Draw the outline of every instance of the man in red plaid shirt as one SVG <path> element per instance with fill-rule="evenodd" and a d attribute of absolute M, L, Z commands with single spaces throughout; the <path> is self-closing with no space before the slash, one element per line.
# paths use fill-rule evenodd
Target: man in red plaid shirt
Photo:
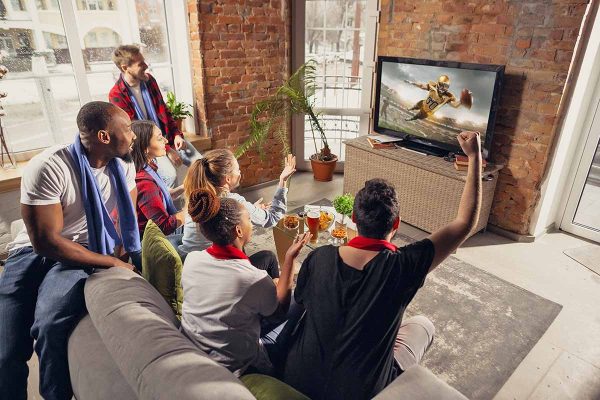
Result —
<path fill-rule="evenodd" d="M 113 61 L 122 73 L 109 94 L 109 101 L 124 110 L 132 120 L 151 120 L 160 128 L 168 143 L 167 150 L 167 156 L 159 157 L 156 161 L 158 168 L 157 172 L 169 187 L 175 187 L 177 179 L 176 167 L 180 166 L 182 163 L 189 166 L 194 160 L 201 157 L 198 151 L 188 142 L 184 140 L 182 132 L 178 129 L 175 121 L 167 108 L 155 78 L 146 72 L 148 66 L 139 48 L 134 45 L 123 45 L 114 50 Z"/>

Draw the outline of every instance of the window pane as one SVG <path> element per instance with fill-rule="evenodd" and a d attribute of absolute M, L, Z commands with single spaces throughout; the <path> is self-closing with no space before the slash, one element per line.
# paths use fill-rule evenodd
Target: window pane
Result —
<path fill-rule="evenodd" d="M 0 89 L 8 94 L 3 103 L 6 113 L 2 120 L 9 145 L 13 151 L 23 151 L 41 148 L 55 144 L 70 142 L 76 131 L 75 117 L 79 106 L 79 99 L 72 66 L 68 54 L 62 18 L 59 9 L 46 6 L 52 2 L 37 2 L 43 9 L 35 7 L 26 11 L 15 12 L 15 5 L 23 2 L 11 1 L 12 10 L 6 10 L 5 19 L 0 21 L 0 50 L 4 56 L 2 63 L 8 67 L 9 72 L 0 83 Z M 19 28 L 13 28 L 17 20 Z M 33 24 L 38 19 L 41 24 Z"/>
<path fill-rule="evenodd" d="M 359 109 L 361 105 L 361 92 L 364 51 L 364 14 L 366 7 L 366 0 L 354 0 L 316 1 L 306 0 L 305 60 L 313 59 L 317 62 L 316 79 L 315 108 Z M 344 147 L 341 140 L 358 136 L 359 116 L 323 116 L 325 128 L 331 150 L 343 161 Z M 307 157 L 315 152 L 310 127 L 305 121 L 305 152 Z"/>
<path fill-rule="evenodd" d="M 345 146 L 342 142 L 349 139 L 355 138 L 359 135 L 360 116 L 323 115 L 320 120 L 326 135 L 329 147 L 334 154 L 338 156 L 338 161 L 344 161 L 345 157 Z M 305 117 L 305 138 L 304 147 L 305 151 L 304 158 L 308 160 L 312 154 L 315 154 L 315 142 L 313 139 L 309 118 Z M 321 149 L 322 145 L 318 132 L 315 132 L 317 151 Z"/>
<path fill-rule="evenodd" d="M 150 67 L 148 72 L 154 76 L 163 90 L 173 90 L 173 81 L 170 56 L 167 37 L 164 4 L 163 0 L 137 0 L 133 2 L 118 2 L 97 0 L 99 10 L 94 12 L 88 11 L 77 11 L 78 29 L 84 43 L 83 54 L 87 69 L 87 77 L 92 98 L 96 100 L 107 100 L 109 91 L 119 77 L 119 71 L 112 61 L 112 53 L 115 47 L 122 44 L 142 44 L 142 51 Z M 91 5 L 91 0 L 86 3 Z M 102 24 L 97 23 L 101 20 Z"/>
<path fill-rule="evenodd" d="M 588 174 L 584 188 L 582 192 L 577 210 L 572 223 L 600 232 L 600 201 L 600 143 L 599 141 Z"/>
<path fill-rule="evenodd" d="M 362 60 L 364 55 L 364 29 L 362 22 L 367 1 L 340 0 L 336 1 L 307 1 L 306 6 L 306 60 L 315 59 L 318 63 L 317 73 L 320 83 L 317 95 L 317 107 L 338 108 L 359 108 L 361 101 Z M 318 19 L 322 14 L 324 23 L 322 29 L 309 29 L 314 25 L 311 20 Z M 314 14 L 316 18 L 309 18 L 309 11 Z"/>

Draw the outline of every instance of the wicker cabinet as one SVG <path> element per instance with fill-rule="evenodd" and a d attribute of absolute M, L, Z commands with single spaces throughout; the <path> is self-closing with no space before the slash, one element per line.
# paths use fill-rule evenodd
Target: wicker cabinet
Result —
<path fill-rule="evenodd" d="M 346 146 L 344 174 L 344 192 L 355 194 L 363 187 L 366 180 L 377 178 L 383 178 L 394 184 L 400 201 L 400 213 L 402 221 L 428 232 L 432 232 L 450 222 L 456 217 L 462 192 L 466 181 L 466 171 L 456 171 L 452 163 L 438 157 L 430 156 L 403 149 L 373 149 L 363 136 L 345 142 Z M 473 233 L 485 229 L 491 208 L 499 170 L 503 167 L 489 165 L 484 172 L 484 176 L 489 178 L 483 180 L 483 201 L 478 224 Z"/>

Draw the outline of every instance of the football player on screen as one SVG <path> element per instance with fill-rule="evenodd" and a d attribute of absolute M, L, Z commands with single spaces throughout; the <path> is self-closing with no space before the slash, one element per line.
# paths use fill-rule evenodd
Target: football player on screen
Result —
<path fill-rule="evenodd" d="M 447 75 L 441 75 L 436 83 L 432 81 L 425 83 L 421 83 L 404 80 L 407 83 L 429 92 L 427 98 L 416 103 L 409 111 L 418 110 L 418 112 L 411 117 L 405 120 L 410 121 L 428 118 L 443 106 L 449 103 L 453 108 L 458 108 L 462 106 L 470 109 L 473 101 L 472 92 L 465 88 L 461 93 L 460 101 L 449 91 L 450 79 Z"/>

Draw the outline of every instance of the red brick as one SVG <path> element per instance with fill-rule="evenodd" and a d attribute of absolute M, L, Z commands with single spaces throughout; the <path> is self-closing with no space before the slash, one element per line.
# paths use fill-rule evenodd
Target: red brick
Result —
<path fill-rule="evenodd" d="M 507 26 L 505 25 L 493 24 L 474 24 L 471 28 L 472 33 L 473 32 L 481 33 L 498 34 L 503 34 L 506 30 Z"/>
<path fill-rule="evenodd" d="M 530 47 L 531 45 L 531 39 L 517 39 L 515 43 L 515 46 L 520 49 L 526 49 Z"/>

